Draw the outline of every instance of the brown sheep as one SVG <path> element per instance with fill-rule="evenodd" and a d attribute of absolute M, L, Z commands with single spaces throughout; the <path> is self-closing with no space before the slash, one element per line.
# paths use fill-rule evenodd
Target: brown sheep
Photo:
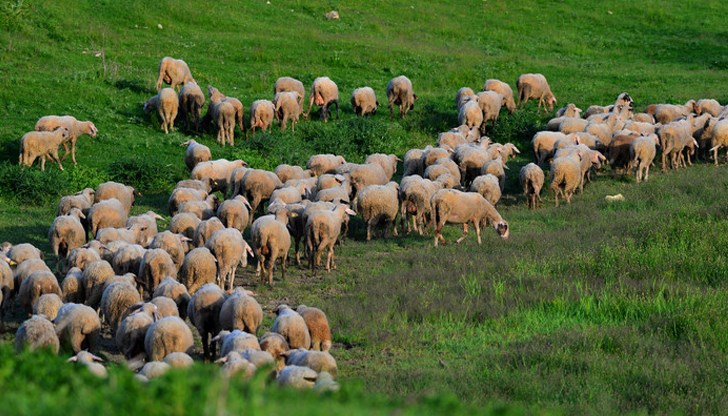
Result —
<path fill-rule="evenodd" d="M 328 320 L 324 312 L 317 308 L 313 307 L 308 307 L 304 305 L 299 305 L 296 310 L 303 318 L 310 333 L 312 344 L 311 349 L 317 351 L 329 351 L 332 345 L 332 338 Z"/>

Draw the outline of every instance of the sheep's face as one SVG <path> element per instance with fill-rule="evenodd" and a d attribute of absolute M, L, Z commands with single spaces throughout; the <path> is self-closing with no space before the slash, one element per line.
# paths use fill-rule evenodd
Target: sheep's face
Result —
<path fill-rule="evenodd" d="M 499 236 L 503 239 L 508 239 L 509 237 L 509 228 L 507 222 L 503 221 L 500 221 L 496 223 L 495 222 L 494 227 Z"/>

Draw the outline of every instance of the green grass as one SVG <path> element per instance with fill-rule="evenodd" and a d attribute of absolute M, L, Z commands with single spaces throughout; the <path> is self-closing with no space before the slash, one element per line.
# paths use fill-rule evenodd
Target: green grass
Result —
<path fill-rule="evenodd" d="M 435 143 L 436 134 L 458 123 L 452 99 L 462 85 L 478 90 L 487 78 L 498 78 L 513 85 L 521 72 L 545 73 L 560 104 L 608 104 L 621 91 L 629 91 L 639 111 L 649 104 L 711 97 L 726 103 L 728 49 L 724 2 L 604 1 L 586 6 L 577 1 L 391 2 L 217 2 L 203 5 L 187 1 L 146 3 L 71 1 L 38 2 L 14 0 L 0 2 L 0 72 L 5 85 L 0 94 L 0 239 L 33 243 L 48 253 L 47 232 L 59 197 L 111 179 L 131 184 L 143 192 L 132 212 L 165 211 L 167 195 L 176 181 L 187 176 L 179 144 L 192 137 L 211 147 L 214 157 L 244 158 L 252 167 L 270 169 L 281 163 L 303 164 L 314 153 L 337 153 L 356 163 L 375 151 L 403 155 L 407 149 Z M 479 247 L 471 235 L 463 244 L 432 248 L 432 237 L 410 236 L 364 243 L 365 227 L 355 219 L 347 242 L 337 249 L 337 271 L 314 275 L 294 266 L 288 278 L 269 289 L 257 283 L 251 268 L 240 272 L 238 282 L 259 292 L 259 300 L 267 311 L 279 303 L 316 305 L 327 312 L 333 328 L 342 392 L 326 398 L 265 388 L 262 378 L 250 384 L 235 382 L 236 395 L 218 405 L 223 388 L 212 367 L 200 365 L 185 375 L 174 374 L 144 388 L 132 383 L 131 374 L 116 366 L 109 382 L 96 381 L 48 356 L 14 355 L 0 347 L 0 387 L 9 392 L 7 412 L 21 415 L 59 408 L 70 413 L 111 412 L 125 403 L 150 413 L 244 411 L 263 413 L 316 412 L 320 404 L 336 413 L 457 413 L 515 411 L 578 414 L 670 413 L 717 414 L 724 412 L 728 386 L 727 262 L 728 256 L 728 176 L 726 168 L 703 164 L 662 175 L 656 167 L 647 184 L 601 172 L 569 206 L 554 207 L 548 194 L 541 210 L 527 211 L 517 183 L 517 170 L 532 159 L 527 149 L 511 166 L 500 211 L 511 227 L 511 239 L 503 242 L 488 228 Z M 235 148 L 216 146 L 213 133 L 193 136 L 179 130 L 164 136 L 155 117 L 143 113 L 141 104 L 153 95 L 159 60 L 167 55 L 185 59 L 201 86 L 211 84 L 248 105 L 255 99 L 270 98 L 275 78 L 289 74 L 308 86 L 316 76 L 330 76 L 341 91 L 341 119 L 324 124 L 314 116 L 291 132 L 258 133 L 245 142 L 238 131 Z M 67 162 L 62 173 L 50 162 L 45 173 L 16 166 L 18 139 L 46 114 L 70 114 L 96 122 L 100 135 L 78 140 L 77 167 Z M 355 119 L 348 98 L 353 88 L 371 85 L 384 104 L 386 81 L 400 74 L 409 76 L 420 99 L 407 119 L 390 118 L 385 105 L 370 119 Z M 503 114 L 499 125 L 488 134 L 498 142 L 513 142 L 523 150 L 548 118 L 531 103 L 513 115 Z M 10 342 L 22 315 L 15 309 L 2 339 Z M 322 15 L 333 8 L 341 13 L 341 21 L 326 21 Z M 626 201 L 610 204 L 602 197 L 622 192 Z M 461 234 L 457 227 L 447 227 L 444 235 L 450 242 Z M 117 354 L 111 347 L 101 353 L 116 361 Z"/>

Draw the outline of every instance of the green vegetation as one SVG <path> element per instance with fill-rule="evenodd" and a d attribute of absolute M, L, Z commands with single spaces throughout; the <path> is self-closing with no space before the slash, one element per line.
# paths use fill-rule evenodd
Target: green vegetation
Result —
<path fill-rule="evenodd" d="M 728 177 L 725 167 L 702 164 L 661 175 L 656 168 L 645 185 L 603 172 L 568 206 L 555 207 L 549 194 L 542 209 L 528 212 L 517 185 L 517 170 L 532 158 L 528 149 L 512 165 L 499 211 L 511 224 L 511 240 L 502 242 L 489 228 L 480 247 L 472 235 L 461 244 L 432 249 L 432 237 L 411 236 L 364 243 L 365 228 L 355 220 L 346 243 L 337 249 L 337 271 L 312 275 L 302 268 L 290 267 L 290 275 L 271 289 L 258 284 L 250 267 L 239 275 L 239 283 L 254 287 L 264 308 L 280 303 L 317 305 L 327 312 L 333 327 L 342 392 L 329 398 L 262 388 L 264 380 L 230 385 L 226 402 L 214 368 L 200 365 L 187 374 L 175 374 L 141 388 L 119 365 L 109 382 L 95 381 L 76 369 L 44 355 L 15 355 L 6 347 L 0 348 L 0 387 L 7 392 L 0 407 L 12 414 L 113 412 L 116 408 L 158 413 L 213 413 L 222 409 L 266 413 L 319 412 L 317 402 L 336 413 L 450 413 L 515 409 L 583 414 L 663 413 L 720 414 L 728 397 L 728 280 Z M 523 72 L 545 73 L 560 104 L 608 104 L 623 90 L 632 94 L 638 111 L 655 102 L 677 102 L 710 97 L 727 103 L 728 46 L 724 24 L 726 2 L 604 1 L 586 6 L 577 1 L 391 2 L 322 3 L 309 1 L 193 2 L 32 1 L 4 0 L 0 2 L 0 119 L 0 237 L 15 243 L 30 242 L 48 252 L 47 233 L 58 197 L 107 180 L 123 181 L 143 191 L 134 212 L 152 209 L 164 214 L 167 196 L 176 181 L 187 176 L 179 144 L 193 136 L 179 130 L 164 136 L 155 115 L 144 114 L 141 104 L 153 94 L 159 60 L 166 55 L 186 60 L 200 85 L 211 84 L 248 105 L 255 99 L 270 98 L 276 77 L 287 75 L 301 79 L 308 88 L 316 76 L 327 75 L 337 82 L 341 93 L 341 119 L 322 124 L 314 113 L 293 132 L 258 133 L 246 142 L 237 131 L 236 147 L 219 148 L 210 132 L 194 138 L 211 147 L 214 157 L 244 158 L 253 167 L 271 169 L 280 163 L 303 164 L 313 153 L 337 153 L 356 163 L 375 152 L 403 154 L 408 149 L 434 143 L 436 134 L 458 123 L 453 99 L 458 87 L 480 88 L 487 77 L 511 83 Z M 78 140 L 76 167 L 67 159 L 63 173 L 51 162 L 43 175 L 38 168 L 20 169 L 16 161 L 19 138 L 46 114 L 69 114 L 96 122 L 100 135 Z M 355 119 L 348 101 L 352 89 L 369 84 L 384 104 L 386 81 L 402 73 L 411 78 L 419 98 L 407 119 L 390 118 L 385 104 L 372 119 Z M 497 141 L 516 143 L 522 150 L 550 116 L 537 113 L 535 101 L 513 115 L 503 114 L 499 126 L 488 134 Z M 11 341 L 22 316 L 15 309 L 2 339 Z M 602 197 L 622 192 L 626 201 L 610 205 Z M 326 21 L 322 15 L 333 8 L 341 13 L 341 21 Z M 444 230 L 449 241 L 461 233 L 455 226 Z M 115 350 L 103 352 L 115 361 Z"/>

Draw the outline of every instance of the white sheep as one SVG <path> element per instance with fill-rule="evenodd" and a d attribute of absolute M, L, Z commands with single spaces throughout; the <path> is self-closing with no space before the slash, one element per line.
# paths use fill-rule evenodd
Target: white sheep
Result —
<path fill-rule="evenodd" d="M 191 139 L 181 144 L 181 146 L 187 146 L 185 153 L 184 160 L 186 165 L 191 172 L 197 164 L 201 162 L 211 161 L 211 152 L 209 147 L 204 145 L 197 142 L 193 139 Z"/>
<path fill-rule="evenodd" d="M 573 156 L 566 156 L 553 159 L 550 170 L 550 175 L 551 183 L 550 188 L 554 194 L 555 200 L 555 206 L 558 207 L 558 195 L 561 194 L 566 200 L 569 205 L 572 197 L 577 187 L 582 183 L 582 177 L 580 164 L 581 162 L 581 157 L 577 155 Z"/>
<path fill-rule="evenodd" d="M 199 333 L 202 341 L 205 358 L 210 359 L 214 358 L 216 351 L 216 347 L 214 342 L 210 343 L 210 334 L 216 335 L 221 331 L 220 318 L 220 312 L 226 296 L 225 292 L 218 286 L 214 284 L 206 284 L 199 289 L 191 298 L 187 307 L 187 314 L 191 323 L 195 326 Z"/>
<path fill-rule="evenodd" d="M 157 361 L 164 359 L 169 354 L 175 352 L 183 352 L 190 354 L 194 345 L 192 332 L 184 321 L 178 317 L 170 316 L 158 320 L 151 325 L 147 331 L 144 340 L 144 344 L 148 360 Z"/>
<path fill-rule="evenodd" d="M 299 105 L 300 101 L 298 92 L 293 91 L 289 92 L 280 92 L 276 94 L 273 101 L 275 108 L 275 114 L 280 126 L 281 130 L 286 130 L 288 120 L 291 120 L 292 131 L 295 131 L 295 125 L 299 120 L 301 113 L 301 109 Z"/>
<path fill-rule="evenodd" d="M 470 100 L 464 104 L 460 109 L 458 115 L 458 123 L 466 126 L 470 128 L 474 128 L 475 127 L 479 128 L 483 123 L 483 112 L 479 104 L 476 100 Z"/>
<path fill-rule="evenodd" d="M 636 181 L 639 182 L 648 180 L 649 168 L 653 161 L 656 155 L 657 148 L 659 145 L 659 139 L 657 135 L 653 134 L 648 136 L 637 138 L 632 144 L 630 150 L 630 157 L 632 161 L 632 165 L 636 170 Z"/>
<path fill-rule="evenodd" d="M 287 92 L 294 91 L 299 94 L 297 98 L 300 110 L 302 114 L 304 109 L 305 88 L 302 82 L 294 78 L 290 77 L 281 77 L 276 80 L 274 86 L 273 93 L 274 97 L 278 92 Z"/>
<path fill-rule="evenodd" d="M 414 103 L 418 96 L 413 91 L 412 83 L 406 76 L 401 75 L 390 80 L 386 89 L 386 94 L 388 98 L 388 105 L 390 112 L 390 117 L 393 117 L 393 107 L 395 104 L 399 106 L 400 117 L 404 118 L 408 112 L 414 108 Z"/>
<path fill-rule="evenodd" d="M 332 104 L 336 106 L 337 116 L 337 121 L 339 117 L 339 94 L 337 84 L 327 77 L 317 77 L 312 84 L 311 95 L 308 109 L 304 117 L 308 119 L 313 104 L 315 104 L 319 107 L 321 118 L 326 122 L 328 119 L 330 112 L 329 108 Z"/>
<path fill-rule="evenodd" d="M 194 131 L 199 131 L 201 119 L 201 110 L 205 102 L 205 97 L 203 92 L 199 85 L 195 82 L 189 82 L 180 89 L 179 98 L 179 112 L 185 122 L 187 129 L 194 129 Z"/>
<path fill-rule="evenodd" d="M 162 88 L 163 82 L 170 85 L 172 89 L 176 88 L 179 85 L 184 85 L 190 82 L 195 82 L 190 70 L 186 62 L 180 59 L 176 59 L 169 57 L 165 57 L 160 61 L 159 68 L 159 74 L 155 89 L 158 91 Z"/>
<path fill-rule="evenodd" d="M 375 115 L 379 105 L 374 90 L 370 87 L 362 87 L 354 90 L 351 96 L 351 103 L 356 115 L 362 117 L 368 115 Z"/>
<path fill-rule="evenodd" d="M 52 131 L 33 131 L 25 133 L 20 140 L 19 164 L 30 167 L 39 156 L 41 160 L 41 170 L 44 171 L 47 158 L 54 160 L 58 163 L 60 170 L 64 170 L 58 155 L 58 147 L 69 139 L 69 130 L 64 126 Z"/>
<path fill-rule="evenodd" d="M 263 320 L 263 312 L 261 306 L 252 295 L 253 293 L 238 286 L 229 297 L 224 302 L 220 311 L 220 325 L 223 330 L 232 330 L 236 329 L 244 331 L 250 334 L 256 334 Z"/>
<path fill-rule="evenodd" d="M 281 304 L 275 310 L 277 316 L 273 324 L 271 331 L 281 334 L 292 349 L 299 348 L 309 349 L 311 345 L 311 337 L 307 326 L 302 316 L 287 305 Z"/>
<path fill-rule="evenodd" d="M 539 100 L 538 109 L 542 106 L 546 109 L 546 105 L 551 112 L 557 101 L 549 86 L 545 76 L 541 74 L 521 74 L 517 81 L 517 87 L 519 95 L 519 106 L 523 105 L 531 98 Z"/>
<path fill-rule="evenodd" d="M 367 241 L 371 240 L 373 227 L 380 222 L 384 223 L 384 237 L 386 238 L 390 222 L 392 227 L 394 236 L 398 235 L 395 221 L 399 208 L 399 185 L 395 182 L 390 182 L 386 185 L 372 185 L 364 187 L 357 195 L 357 212 L 361 214 L 365 223 L 367 224 Z"/>
<path fill-rule="evenodd" d="M 257 255 L 258 261 L 258 265 L 256 269 L 256 275 L 261 278 L 263 283 L 267 281 L 268 285 L 272 286 L 273 282 L 273 268 L 276 260 L 280 257 L 281 261 L 282 279 L 285 280 L 285 275 L 287 259 L 291 244 L 291 239 L 287 226 L 289 217 L 289 213 L 285 208 L 278 210 L 275 215 L 268 215 L 262 216 L 255 220 L 251 227 L 251 239 L 253 251 Z M 298 214 L 292 213 L 290 215 L 296 215 Z"/>
<path fill-rule="evenodd" d="M 305 227 L 306 241 L 306 245 L 309 256 L 309 267 L 313 270 L 320 265 L 322 250 L 328 249 L 326 266 L 327 272 L 335 268 L 334 255 L 334 245 L 337 241 L 342 228 L 342 224 L 346 221 L 348 215 L 356 215 L 347 205 L 339 205 L 332 210 L 327 210 L 317 211 L 308 216 Z"/>
<path fill-rule="evenodd" d="M 492 224 L 499 236 L 504 239 L 509 238 L 509 229 L 508 224 L 491 204 L 480 194 L 473 192 L 463 192 L 452 189 L 443 189 L 434 193 L 431 199 L 431 203 L 434 215 L 434 221 L 436 225 L 434 246 L 437 247 L 440 240 L 445 245 L 445 240 L 441 232 L 446 222 L 463 224 L 463 236 L 458 239 L 458 244 L 468 235 L 468 223 L 472 222 L 476 232 L 478 243 L 481 244 L 480 231 L 481 225 Z"/>
<path fill-rule="evenodd" d="M 456 109 L 458 110 L 468 101 L 474 98 L 476 95 L 472 89 L 468 87 L 461 87 L 457 92 L 455 97 L 455 101 Z"/>
<path fill-rule="evenodd" d="M 493 91 L 499 93 L 504 96 L 505 100 L 505 105 L 511 115 L 516 109 L 512 88 L 506 83 L 496 79 L 489 79 L 484 83 L 483 90 L 486 91 Z"/>
<path fill-rule="evenodd" d="M 476 192 L 480 194 L 495 207 L 502 195 L 500 183 L 498 178 L 492 174 L 487 174 L 476 177 L 471 184 L 470 188 L 470 192 Z"/>
<path fill-rule="evenodd" d="M 527 200 L 527 204 L 529 208 L 537 208 L 541 201 L 540 192 L 543 186 L 545 178 L 544 172 L 539 166 L 534 163 L 529 163 L 521 168 L 519 176 L 519 181 Z"/>
<path fill-rule="evenodd" d="M 253 102 L 250 107 L 250 124 L 251 134 L 254 134 L 256 128 L 260 128 L 264 131 L 269 130 L 276 112 L 275 106 L 272 101 L 261 99 Z"/>
<path fill-rule="evenodd" d="M 15 335 L 15 349 L 18 354 L 25 349 L 32 351 L 42 349 L 46 349 L 57 355 L 60 347 L 59 340 L 52 322 L 45 316 L 36 314 L 23 322 L 19 327 Z"/>
<path fill-rule="evenodd" d="M 233 288 L 235 272 L 239 264 L 243 267 L 247 266 L 247 254 L 254 255 L 252 249 L 243 239 L 242 234 L 238 230 L 230 228 L 226 228 L 221 230 L 216 231 L 206 243 L 206 246 L 217 259 L 218 268 L 217 283 L 222 287 L 227 286 L 230 291 Z"/>
<path fill-rule="evenodd" d="M 69 152 L 66 144 L 70 141 L 71 147 L 71 153 L 73 165 L 77 163 L 75 157 L 75 150 L 76 142 L 80 136 L 85 134 L 92 138 L 96 137 L 98 130 L 92 121 L 78 121 L 74 116 L 44 116 L 37 121 L 34 129 L 37 131 L 53 131 L 60 127 L 66 127 L 69 131 L 68 141 L 63 143 L 65 153 L 62 160 L 65 160 Z"/>
<path fill-rule="evenodd" d="M 484 91 L 477 94 L 478 99 L 478 103 L 483 113 L 483 124 L 480 126 L 481 132 L 485 132 L 487 122 L 492 120 L 494 128 L 498 120 L 501 108 L 506 104 L 506 98 L 501 94 L 494 91 Z"/>
<path fill-rule="evenodd" d="M 59 309 L 58 314 L 54 322 L 56 329 L 55 329 L 61 343 L 70 345 L 76 354 L 84 349 L 91 351 L 95 351 L 96 344 L 101 328 L 101 323 L 96 311 L 91 307 L 84 305 L 72 303 L 66 303 Z"/>
<path fill-rule="evenodd" d="M 167 135 L 170 130 L 174 131 L 174 124 L 179 108 L 179 97 L 173 88 L 164 88 L 156 95 L 145 102 L 144 107 L 144 111 L 148 113 L 156 109 L 162 121 L 162 128 Z"/>
<path fill-rule="evenodd" d="M 217 137 L 217 142 L 224 147 L 227 144 L 234 145 L 234 132 L 236 117 L 236 111 L 235 107 L 232 103 L 225 99 L 226 97 L 220 93 L 217 89 L 208 84 L 208 92 L 210 103 L 208 107 L 208 112 L 205 117 L 205 121 L 210 120 L 216 124 L 218 128 Z"/>

